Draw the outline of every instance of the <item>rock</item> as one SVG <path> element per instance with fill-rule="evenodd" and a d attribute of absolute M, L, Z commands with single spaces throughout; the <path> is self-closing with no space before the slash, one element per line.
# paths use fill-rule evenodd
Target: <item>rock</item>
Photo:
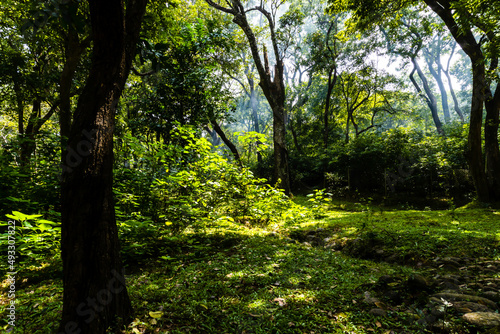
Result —
<path fill-rule="evenodd" d="M 392 276 L 387 275 L 383 275 L 378 279 L 377 284 L 382 285 L 386 285 L 395 281 L 396 279 Z"/>
<path fill-rule="evenodd" d="M 445 281 L 441 283 L 440 282 L 440 287 L 446 290 L 458 290 L 460 289 L 459 286 L 451 282 Z"/>
<path fill-rule="evenodd" d="M 461 313 L 480 312 L 490 312 L 493 311 L 486 306 L 482 304 L 472 302 L 462 301 L 458 301 L 453 303 L 452 307 L 456 310 Z"/>
<path fill-rule="evenodd" d="M 378 316 L 382 317 L 386 316 L 387 312 L 385 310 L 378 308 L 374 308 L 369 311 L 369 314 L 376 316 Z"/>
<path fill-rule="evenodd" d="M 482 292 L 482 297 L 486 298 L 495 302 L 500 303 L 500 293 L 495 291 L 487 291 L 483 293 Z"/>
<path fill-rule="evenodd" d="M 391 255 L 387 257 L 386 257 L 384 261 L 388 263 L 398 263 L 400 260 L 400 258 L 398 254 L 393 254 Z"/>
<path fill-rule="evenodd" d="M 455 293 L 437 293 L 432 296 L 438 299 L 443 299 L 446 301 L 468 301 L 482 304 L 493 310 L 497 310 L 497 306 L 496 303 L 488 299 L 481 297 L 471 295 L 467 295 Z"/>
<path fill-rule="evenodd" d="M 432 324 L 437 321 L 437 317 L 431 314 L 429 314 L 424 317 L 420 318 L 416 323 L 422 326 L 428 326 Z"/>
<path fill-rule="evenodd" d="M 429 290 L 431 287 L 431 282 L 427 279 L 421 275 L 416 274 L 409 276 L 407 283 L 408 288 L 412 291 L 416 291 Z"/>
<path fill-rule="evenodd" d="M 378 303 L 380 302 L 378 298 L 372 297 L 369 291 L 365 291 L 364 294 L 364 302 L 368 304 L 373 304 Z"/>
<path fill-rule="evenodd" d="M 500 314 L 491 312 L 475 312 L 473 313 L 467 313 L 463 315 L 463 319 L 467 322 L 480 327 L 488 328 L 493 327 L 500 326 Z"/>
<path fill-rule="evenodd" d="M 390 290 L 385 292 L 385 297 L 387 298 L 393 303 L 397 305 L 401 304 L 403 302 L 403 298 L 402 294 L 398 291 L 394 290 Z"/>

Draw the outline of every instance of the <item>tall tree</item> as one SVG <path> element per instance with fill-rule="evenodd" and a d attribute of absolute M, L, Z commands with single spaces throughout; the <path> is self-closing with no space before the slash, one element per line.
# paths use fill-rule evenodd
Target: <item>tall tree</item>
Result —
<path fill-rule="evenodd" d="M 496 1 L 486 1 L 471 6 L 463 1 L 443 0 L 423 0 L 441 18 L 457 42 L 471 60 L 472 64 L 473 87 L 468 142 L 467 157 L 470 169 L 476 188 L 479 200 L 487 202 L 500 200 L 500 152 L 498 138 L 500 103 L 499 75 L 494 73 L 498 70 L 500 49 L 500 33 L 497 28 L 500 17 L 500 4 Z M 481 132 L 483 116 L 483 106 L 486 110 L 486 117 L 484 125 L 484 133 L 485 145 L 484 150 L 486 162 L 483 158 Z M 473 27 L 477 28 L 481 34 L 480 41 L 476 40 Z"/>
<path fill-rule="evenodd" d="M 286 194 L 291 194 L 290 179 L 290 173 L 288 161 L 288 152 L 286 142 L 286 121 L 285 100 L 284 63 L 283 63 L 286 46 L 279 43 L 276 27 L 276 13 L 281 2 L 275 0 L 271 1 L 271 9 L 267 10 L 263 1 L 258 5 L 249 9 L 244 7 L 241 1 L 237 0 L 226 2 L 229 7 L 225 7 L 219 3 L 211 0 L 205 0 L 209 5 L 221 11 L 233 15 L 233 20 L 243 31 L 248 41 L 255 65 L 259 74 L 260 82 L 259 84 L 273 112 L 273 131 L 274 153 L 274 172 L 276 181 L 279 181 L 279 186 L 284 189 Z M 271 46 L 275 62 L 274 71 L 271 71 L 267 49 L 264 45 L 262 57 L 264 61 L 262 61 L 256 36 L 247 18 L 247 12 L 256 11 L 262 14 L 267 19 L 271 41 Z"/>
<path fill-rule="evenodd" d="M 498 138 L 500 106 L 500 90 L 498 86 L 500 79 L 497 73 L 499 66 L 500 44 L 500 33 L 497 27 L 500 20 L 500 3 L 495 0 L 488 0 L 472 2 L 465 0 L 395 0 L 373 1 L 350 0 L 346 2 L 338 0 L 331 0 L 332 10 L 348 10 L 354 13 L 352 17 L 358 28 L 364 29 L 394 14 L 404 8 L 424 4 L 440 17 L 455 40 L 470 59 L 472 64 L 472 73 L 473 83 L 469 124 L 468 145 L 466 153 L 470 172 L 474 182 L 477 194 L 479 200 L 485 202 L 500 200 L 500 151 Z M 482 144 L 483 109 L 487 110 L 484 125 L 484 156 Z M 419 10 L 424 11 L 421 6 Z"/>
<path fill-rule="evenodd" d="M 64 166 L 62 184 L 62 237 L 61 244 L 64 278 L 63 312 L 59 331 L 66 333 L 106 333 L 107 329 L 118 321 L 128 321 L 132 314 L 132 308 L 125 284 L 122 268 L 112 193 L 113 139 L 115 109 L 129 73 L 142 20 L 145 11 L 147 0 L 128 0 L 125 13 L 123 0 L 111 0 L 107 1 L 89 0 L 93 42 L 92 65 L 83 91 L 79 98 L 63 161 Z"/>

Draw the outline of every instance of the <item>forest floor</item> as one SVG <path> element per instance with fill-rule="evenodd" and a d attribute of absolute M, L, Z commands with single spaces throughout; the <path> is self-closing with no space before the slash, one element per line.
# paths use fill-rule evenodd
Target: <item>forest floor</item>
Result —
<path fill-rule="evenodd" d="M 135 311 L 135 319 L 123 333 L 395 333 L 499 333 L 500 323 L 500 211 L 487 208 L 462 208 L 451 210 L 402 210 L 357 203 L 335 202 L 312 219 L 300 223 L 264 226 L 235 223 L 194 231 L 188 230 L 179 235 L 163 238 L 150 245 L 155 255 L 147 259 L 125 253 L 128 287 Z M 55 331 L 61 312 L 62 286 L 59 263 L 53 263 L 38 271 L 26 272 L 17 292 L 16 333 L 50 333 Z M 7 286 L 2 284 L 0 299 L 6 300 Z M 1 322 L 6 320 L 5 305 L 1 305 Z"/>

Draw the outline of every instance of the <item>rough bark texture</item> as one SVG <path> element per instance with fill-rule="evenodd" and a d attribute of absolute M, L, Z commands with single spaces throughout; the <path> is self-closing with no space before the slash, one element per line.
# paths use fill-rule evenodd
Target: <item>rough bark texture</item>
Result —
<path fill-rule="evenodd" d="M 262 89 L 271 108 L 273 113 L 274 170 L 274 177 L 279 186 L 283 189 L 288 196 L 291 192 L 289 167 L 288 162 L 288 151 L 286 145 L 286 127 L 285 92 L 283 68 L 283 63 L 282 58 L 279 52 L 278 43 L 273 20 L 270 13 L 265 10 L 262 6 L 257 6 L 252 9 L 261 12 L 268 20 L 273 50 L 276 62 L 272 76 L 267 59 L 267 52 L 264 47 L 264 65 L 262 62 L 256 38 L 247 20 L 246 11 L 240 0 L 235 0 L 226 3 L 231 7 L 224 7 L 214 1 L 206 0 L 209 5 L 223 12 L 233 15 L 233 22 L 237 24 L 243 31 L 248 41 L 254 62 L 258 72 L 260 80 L 259 85 Z"/>
<path fill-rule="evenodd" d="M 462 26 L 454 17 L 449 0 L 438 1 L 434 0 L 423 0 L 434 12 L 440 16 L 456 41 L 471 60 L 472 65 L 473 85 L 467 150 L 466 154 L 471 175 L 474 181 L 478 199 L 483 202 L 496 201 L 500 199 L 498 192 L 498 184 L 500 184 L 500 164 L 498 142 L 498 114 L 500 94 L 497 89 L 495 97 L 491 97 L 491 91 L 486 79 L 485 57 L 470 28 Z M 487 163 L 484 162 L 481 140 L 483 109 L 486 101 L 485 148 Z M 488 164 L 488 171 L 485 169 Z"/>
<path fill-rule="evenodd" d="M 94 46 L 90 73 L 83 91 L 79 99 L 63 161 L 62 196 L 62 233 L 63 287 L 64 287 L 62 320 L 59 331 L 65 333 L 81 333 L 104 334 L 110 326 L 122 324 L 132 317 L 132 309 L 123 274 L 112 192 L 113 142 L 114 116 L 117 103 L 129 72 L 132 56 L 126 54 L 134 51 L 127 46 L 134 45 L 137 34 L 127 34 L 125 30 L 124 7 L 121 0 L 111 0 L 107 1 L 89 0 Z M 145 9 L 146 1 L 128 1 L 127 6 L 127 14 L 136 15 L 136 20 L 141 20 Z"/>
<path fill-rule="evenodd" d="M 82 54 L 89 43 L 90 39 L 80 43 L 77 32 L 70 26 L 65 42 L 65 63 L 60 78 L 60 87 L 59 91 L 60 97 L 60 106 L 59 117 L 62 152 L 66 147 L 68 138 L 69 138 L 71 127 L 71 91 L 73 79 Z"/>

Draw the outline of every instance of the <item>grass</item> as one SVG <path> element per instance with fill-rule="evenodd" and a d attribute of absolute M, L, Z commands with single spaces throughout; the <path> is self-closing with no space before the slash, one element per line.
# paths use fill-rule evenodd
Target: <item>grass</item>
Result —
<path fill-rule="evenodd" d="M 495 259 L 499 261 L 499 230 L 500 212 L 489 209 L 459 209 L 443 211 L 417 210 L 389 210 L 382 207 L 359 204 L 336 202 L 317 212 L 320 218 L 304 220 L 300 223 L 253 227 L 227 222 L 225 226 L 208 227 L 199 231 L 188 230 L 177 236 L 164 237 L 151 247 L 157 249 L 154 257 L 141 259 L 137 254 L 126 254 L 128 287 L 135 311 L 135 320 L 122 333 L 391 333 L 417 333 L 426 331 L 416 324 L 416 315 L 393 310 L 384 317 L 375 317 L 369 313 L 370 307 L 364 300 L 364 292 L 382 276 L 387 275 L 406 277 L 421 271 L 422 267 L 437 257 L 447 256 Z M 30 283 L 34 272 L 25 272 L 25 280 L 17 290 L 16 333 L 50 333 L 55 331 L 61 312 L 62 284 L 58 270 L 48 266 L 50 272 L 41 280 Z M 6 321 L 7 286 L 4 281 L 1 292 L 0 327 L 4 328 Z M 458 320 L 453 330 L 457 333 L 469 333 L 471 329 Z M 381 260 L 391 256 L 395 260 L 390 263 Z M 376 252 L 362 252 L 367 247 Z"/>

